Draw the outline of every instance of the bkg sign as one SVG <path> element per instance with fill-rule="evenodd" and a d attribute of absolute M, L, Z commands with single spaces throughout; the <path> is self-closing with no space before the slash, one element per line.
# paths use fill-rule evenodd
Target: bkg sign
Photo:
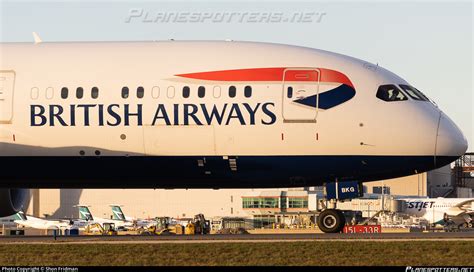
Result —
<path fill-rule="evenodd" d="M 329 199 L 351 199 L 359 197 L 363 192 L 361 185 L 359 182 L 355 181 L 343 181 L 339 182 L 335 182 L 327 183 L 326 186 L 326 198 Z"/>
<path fill-rule="evenodd" d="M 342 188 L 342 192 L 345 193 L 351 192 L 355 192 L 355 188 L 353 187 L 344 187 L 346 188 Z"/>

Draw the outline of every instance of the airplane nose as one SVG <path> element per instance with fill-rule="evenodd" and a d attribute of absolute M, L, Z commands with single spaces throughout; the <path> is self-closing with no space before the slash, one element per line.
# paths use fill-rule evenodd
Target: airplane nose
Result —
<path fill-rule="evenodd" d="M 435 150 L 435 161 L 436 167 L 441 167 L 452 162 L 461 156 L 467 151 L 468 145 L 467 140 L 457 125 L 447 116 L 444 113 L 440 112 L 437 134 Z"/>

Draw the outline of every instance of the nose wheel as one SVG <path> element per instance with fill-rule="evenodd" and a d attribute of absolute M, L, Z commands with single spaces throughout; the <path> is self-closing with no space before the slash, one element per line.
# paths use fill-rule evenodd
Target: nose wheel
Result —
<path fill-rule="evenodd" d="M 317 222 L 318 226 L 320 230 L 326 233 L 337 233 L 341 232 L 345 224 L 345 218 L 343 214 L 340 210 L 334 209 L 326 209 L 319 214 Z"/>

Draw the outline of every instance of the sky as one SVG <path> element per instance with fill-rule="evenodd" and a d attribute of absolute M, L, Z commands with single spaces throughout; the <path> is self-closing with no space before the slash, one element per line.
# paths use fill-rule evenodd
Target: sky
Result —
<path fill-rule="evenodd" d="M 379 64 L 402 77 L 429 96 L 461 129 L 468 139 L 470 151 L 474 151 L 474 136 L 473 43 L 473 3 L 469 1 L 392 1 L 388 2 L 372 1 L 239 1 L 99 1 L 12 1 L 0 0 L 0 42 L 33 42 L 32 31 L 37 32 L 43 41 L 120 41 L 181 40 L 233 40 L 271 42 L 304 46 L 336 52 Z"/>

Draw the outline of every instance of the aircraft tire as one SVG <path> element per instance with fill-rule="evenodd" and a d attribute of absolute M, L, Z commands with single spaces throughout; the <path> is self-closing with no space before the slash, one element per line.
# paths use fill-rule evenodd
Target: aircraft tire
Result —
<path fill-rule="evenodd" d="M 341 232 L 345 224 L 345 219 L 344 215 L 340 210 L 334 209 L 326 209 L 319 214 L 317 222 L 319 228 L 322 232 L 327 233 L 337 233 Z"/>

